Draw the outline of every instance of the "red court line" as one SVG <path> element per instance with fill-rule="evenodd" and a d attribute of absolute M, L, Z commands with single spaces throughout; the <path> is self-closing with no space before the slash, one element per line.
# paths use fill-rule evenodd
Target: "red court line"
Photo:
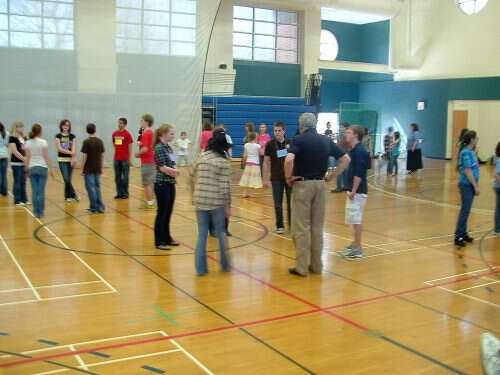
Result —
<path fill-rule="evenodd" d="M 346 318 L 329 310 L 338 309 L 355 305 L 364 304 L 403 295 L 412 294 L 422 291 L 433 289 L 439 287 L 475 279 L 482 276 L 487 276 L 500 273 L 500 270 L 495 271 L 458 279 L 438 284 L 430 285 L 424 287 L 411 289 L 355 301 L 348 302 L 323 308 L 317 308 L 305 311 L 294 313 L 258 320 L 221 326 L 207 329 L 148 339 L 127 341 L 116 344 L 112 344 L 89 348 L 36 357 L 28 358 L 0 364 L 0 368 L 7 368 L 36 362 L 77 355 L 95 351 L 103 351 L 156 342 L 165 341 L 187 337 L 193 337 L 231 330 L 250 327 L 273 322 L 286 320 L 297 317 L 310 315 L 319 312 L 323 312 L 360 329 L 366 331 L 366 328 Z"/>

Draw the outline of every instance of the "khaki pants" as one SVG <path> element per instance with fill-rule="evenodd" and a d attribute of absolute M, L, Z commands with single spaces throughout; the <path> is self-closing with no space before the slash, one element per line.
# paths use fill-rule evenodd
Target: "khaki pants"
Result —
<path fill-rule="evenodd" d="M 309 265 L 313 272 L 318 273 L 322 271 L 322 262 L 321 258 L 323 246 L 323 230 L 325 215 L 325 202 L 326 186 L 324 180 L 309 180 L 296 182 L 293 186 L 292 195 L 292 228 L 293 238 L 297 253 L 296 260 L 296 270 L 306 276 L 309 272 Z"/>

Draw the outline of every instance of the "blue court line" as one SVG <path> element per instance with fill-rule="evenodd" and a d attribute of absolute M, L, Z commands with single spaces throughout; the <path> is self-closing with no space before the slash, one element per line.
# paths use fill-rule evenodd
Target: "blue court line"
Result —
<path fill-rule="evenodd" d="M 10 335 L 6 332 L 0 332 L 0 336 L 7 336 Z"/>
<path fill-rule="evenodd" d="M 43 339 L 39 339 L 38 342 L 53 346 L 55 346 L 59 345 L 59 343 L 54 341 Z"/>
<path fill-rule="evenodd" d="M 149 371 L 160 374 L 164 374 L 167 373 L 163 370 L 146 365 L 145 365 L 140 368 L 142 368 Z"/>
<path fill-rule="evenodd" d="M 436 359 L 418 351 L 399 342 L 386 336 L 380 336 L 380 340 L 381 339 L 401 348 L 410 352 L 435 364 L 455 374 L 462 375 L 467 375 L 463 372 L 444 363 Z"/>
<path fill-rule="evenodd" d="M 111 356 L 111 355 L 99 352 L 91 352 L 87 353 L 89 354 L 100 357 L 105 358 L 110 358 Z"/>

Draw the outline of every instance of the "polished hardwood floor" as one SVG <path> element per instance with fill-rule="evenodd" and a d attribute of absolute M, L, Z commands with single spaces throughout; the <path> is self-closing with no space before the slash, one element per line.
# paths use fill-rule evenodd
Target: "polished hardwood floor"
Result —
<path fill-rule="evenodd" d="M 17 374 L 287 374 L 480 374 L 479 335 L 487 330 L 500 336 L 500 238 L 492 236 L 495 199 L 491 186 L 493 168 L 482 166 L 481 195 L 476 199 L 470 221 L 471 232 L 477 240 L 459 253 L 451 242 L 458 210 L 457 177 L 452 162 L 425 160 L 425 169 L 415 176 L 385 177 L 383 164 L 375 164 L 370 177 L 369 197 L 365 215 L 364 243 L 365 257 L 351 262 L 340 257 L 338 252 L 351 241 L 351 229 L 344 224 L 345 194 L 328 194 L 323 274 L 300 279 L 286 273 L 294 263 L 294 248 L 289 234 L 275 235 L 271 190 L 260 190 L 253 199 L 243 199 L 237 185 L 240 171 L 234 163 L 234 202 L 230 243 L 234 270 L 230 273 L 219 272 L 215 240 L 209 239 L 210 274 L 201 278 L 195 276 L 193 251 L 197 230 L 184 169 L 178 185 L 172 231 L 181 246 L 169 252 L 153 249 L 154 211 L 140 209 L 143 199 L 138 168 L 133 168 L 129 200 L 114 201 L 113 170 L 106 169 L 101 185 L 107 208 L 105 215 L 88 215 L 85 210 L 88 206 L 81 176 L 75 172 L 74 181 L 83 199 L 78 203 L 64 203 L 61 176 L 49 180 L 45 216 L 41 221 L 33 217 L 29 208 L 15 207 L 10 197 L 0 199 L 0 373 Z"/>

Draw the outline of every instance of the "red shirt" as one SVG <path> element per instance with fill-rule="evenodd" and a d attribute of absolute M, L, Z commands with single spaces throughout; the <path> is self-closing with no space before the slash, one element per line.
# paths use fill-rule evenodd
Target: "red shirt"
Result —
<path fill-rule="evenodd" d="M 129 146 L 133 141 L 131 134 L 126 130 L 118 130 L 112 133 L 112 138 L 113 144 L 115 151 L 114 160 L 130 160 Z"/>
<path fill-rule="evenodd" d="M 200 144 L 200 148 L 203 152 L 207 148 L 209 140 L 213 137 L 213 131 L 211 130 L 203 130 L 201 134 Z"/>
<path fill-rule="evenodd" d="M 141 140 L 139 143 L 140 148 L 146 147 L 147 151 L 140 156 L 141 162 L 141 164 L 154 164 L 154 158 L 153 137 L 153 133 L 152 129 L 148 128 L 147 127 L 142 135 Z"/>

